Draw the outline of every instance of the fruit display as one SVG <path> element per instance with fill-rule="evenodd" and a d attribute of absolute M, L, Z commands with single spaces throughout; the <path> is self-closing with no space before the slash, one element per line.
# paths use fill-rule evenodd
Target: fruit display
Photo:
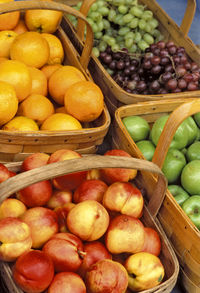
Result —
<path fill-rule="evenodd" d="M 188 56 L 183 46 L 175 45 L 174 41 L 170 40 L 166 41 L 160 30 L 159 23 L 152 11 L 136 0 L 128 1 L 130 0 L 109 0 L 111 1 L 96 0 L 91 6 L 87 15 L 87 18 L 93 29 L 94 35 L 94 43 L 93 52 L 108 73 L 121 88 L 128 93 L 142 95 L 154 95 L 172 93 L 177 93 L 185 91 L 196 91 L 200 89 L 200 66 Z M 74 8 L 80 9 L 82 1 L 78 3 Z M 73 24 L 76 25 L 76 18 L 70 17 Z"/>
<path fill-rule="evenodd" d="M 50 131 L 81 130 L 88 127 L 88 123 L 92 122 L 99 118 L 103 111 L 104 107 L 104 97 L 102 91 L 93 81 L 89 81 L 81 70 L 74 66 L 66 63 L 66 51 L 64 45 L 57 34 L 57 30 L 60 24 L 63 15 L 63 11 L 43 10 L 26 10 L 24 13 L 20 12 L 14 12 L 10 14 L 15 16 L 16 22 L 12 21 L 7 13 L 0 16 L 1 28 L 0 35 L 1 50 L 0 55 L 0 108 L 2 113 L 0 122 L 1 130 L 12 131 Z M 5 26 L 1 18 L 6 17 Z M 60 113 L 60 107 L 62 107 L 62 113 Z M 72 87 L 75 83 L 76 87 Z"/>
<path fill-rule="evenodd" d="M 41 181 L 24 187 L 2 201 L 0 205 L 0 240 L 2 244 L 0 250 L 0 259 L 12 265 L 12 277 L 16 285 L 24 292 L 62 292 L 67 285 L 68 292 L 115 292 L 122 293 L 128 290 L 132 292 L 139 292 L 158 286 L 168 278 L 168 269 L 165 268 L 162 249 L 166 245 L 155 225 L 145 224 L 143 191 L 138 188 L 134 180 L 138 173 L 136 169 L 114 168 L 102 168 L 76 172 Z M 73 150 L 61 149 L 49 155 L 45 153 L 35 153 L 25 158 L 14 175 L 6 166 L 0 163 L 1 184 L 6 184 L 10 177 L 17 180 L 18 176 L 38 170 L 42 166 L 49 167 L 54 163 L 73 159 L 79 161 L 82 156 Z M 128 153 L 122 150 L 113 149 L 107 151 L 104 156 L 109 158 L 109 156 L 131 157 Z M 46 191 L 46 181 L 51 187 Z M 116 198 L 112 197 L 115 192 Z"/>
<path fill-rule="evenodd" d="M 125 47 L 127 48 L 130 53 L 136 53 L 143 52 L 149 45 L 161 40 L 163 37 L 158 27 L 158 22 L 152 11 L 146 8 L 144 4 L 139 4 L 137 0 L 113 0 L 107 1 L 101 0 L 97 0 L 91 6 L 87 16 L 88 21 L 92 27 L 94 34 L 94 42 L 93 53 L 98 57 L 100 52 L 105 51 L 107 46 L 111 46 L 112 51 L 118 51 Z M 78 2 L 74 8 L 80 9 L 82 3 Z M 76 26 L 76 19 L 72 16 L 69 17 Z"/>
<path fill-rule="evenodd" d="M 137 56 L 131 55 L 125 47 L 119 51 L 113 52 L 109 45 L 99 56 L 99 59 L 103 65 L 119 86 L 123 88 L 126 92 L 134 94 L 141 94 L 145 95 L 160 94 L 177 93 L 185 91 L 195 91 L 200 89 L 200 68 L 198 64 L 190 59 L 183 47 L 176 46 L 173 41 L 163 42 L 165 41 L 161 41 L 151 44 L 145 51 L 145 53 Z"/>
<path fill-rule="evenodd" d="M 198 229 L 200 229 L 199 220 L 199 209 L 200 191 L 199 187 L 200 169 L 200 129 L 196 119 L 199 115 L 199 112 L 196 115 L 190 116 L 180 124 L 172 140 L 163 164 L 162 170 L 168 181 L 168 189 L 182 208 Z M 128 132 L 146 159 L 151 161 L 153 157 L 154 153 L 165 124 L 169 117 L 169 114 L 165 114 L 157 118 L 151 125 L 145 119 L 140 116 L 134 115 L 123 118 L 122 121 Z"/>

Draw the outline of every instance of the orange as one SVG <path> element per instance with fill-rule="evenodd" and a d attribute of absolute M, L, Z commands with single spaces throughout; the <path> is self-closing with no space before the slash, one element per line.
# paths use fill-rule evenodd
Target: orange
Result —
<path fill-rule="evenodd" d="M 64 56 L 64 51 L 63 46 L 59 38 L 52 34 L 44 33 L 40 34 L 45 38 L 49 45 L 50 50 L 50 54 L 49 58 L 47 62 L 47 64 L 57 64 L 57 63 L 61 64 L 63 62 Z"/>
<path fill-rule="evenodd" d="M 60 64 L 47 65 L 49 64 L 45 65 L 41 68 L 42 73 L 43 71 L 46 76 L 47 78 L 48 81 L 50 77 L 57 69 L 58 69 L 62 67 L 62 65 Z"/>
<path fill-rule="evenodd" d="M 32 83 L 30 74 L 27 66 L 23 63 L 19 61 L 13 60 L 7 60 L 5 61 L 0 63 L 0 81 L 4 81 L 14 86 L 19 102 L 23 100 L 30 94 L 31 90 Z"/>
<path fill-rule="evenodd" d="M 33 94 L 28 97 L 22 102 L 20 103 L 17 114 L 20 116 L 25 116 L 32 119 L 36 121 L 38 125 L 42 124 L 45 119 L 46 121 L 46 119 L 55 112 L 54 107 L 50 100 L 46 97 L 42 95 L 37 94 Z"/>
<path fill-rule="evenodd" d="M 6 57 L 0 57 L 0 63 L 7 60 L 9 59 Z"/>
<path fill-rule="evenodd" d="M 83 74 L 80 70 L 73 66 L 68 65 L 64 65 L 59 69 L 54 72 L 51 76 L 49 80 L 48 86 L 49 92 L 51 96 L 58 104 L 63 105 L 64 105 L 64 96 L 66 91 L 68 87 L 77 82 L 86 80 L 85 76 Z"/>
<path fill-rule="evenodd" d="M 16 26 L 16 27 L 12 30 L 18 34 L 24 33 L 24 32 L 28 31 L 28 27 L 27 29 L 24 19 L 21 18 Z"/>
<path fill-rule="evenodd" d="M 81 81 L 72 85 L 67 89 L 65 94 L 64 101 L 66 111 L 77 119 L 82 122 L 89 122 L 94 120 L 98 118 L 102 112 L 103 111 L 104 103 L 104 99 L 103 94 L 101 90 L 94 82 L 88 81 Z"/>
<path fill-rule="evenodd" d="M 14 117 L 17 112 L 18 106 L 18 101 L 15 90 L 13 86 L 5 82 L 0 81 L 0 126 L 1 126 L 9 121 Z"/>
<path fill-rule="evenodd" d="M 54 33 L 57 29 L 61 22 L 63 13 L 59 11 L 49 10 L 45 9 L 41 10 L 36 9 L 38 10 L 33 9 L 35 10 L 26 10 L 25 15 L 25 21 L 26 25 L 30 31 L 36 31 L 40 33 Z"/>
<path fill-rule="evenodd" d="M 77 119 L 70 115 L 63 113 L 56 113 L 52 115 L 44 121 L 40 128 L 42 130 L 51 131 L 51 130 L 55 131 L 68 130 L 78 130 L 82 129 L 82 127 L 80 123 Z"/>
<path fill-rule="evenodd" d="M 50 50 L 48 43 L 38 32 L 32 32 L 28 31 L 21 34 L 17 35 L 12 44 L 10 50 L 10 58 L 14 60 L 18 60 L 25 63 L 26 65 L 34 67 L 39 68 L 46 64 L 49 58 Z"/>
<path fill-rule="evenodd" d="M 15 11 L 17 12 L 11 12 L 0 15 L 0 30 L 12 30 L 17 24 L 19 20 L 20 16 L 20 11 Z M 10 2 L 14 0 L 0 0 L 0 4 L 3 3 Z"/>
<path fill-rule="evenodd" d="M 4 57 L 9 58 L 10 56 L 10 48 L 13 41 L 17 35 L 18 34 L 11 30 L 2 30 L 4 31 L 0 31 L 0 57 Z"/>
<path fill-rule="evenodd" d="M 17 116 L 4 125 L 2 129 L 8 131 L 38 131 L 39 129 L 38 125 L 37 124 L 34 120 L 27 117 L 21 116 Z"/>
<path fill-rule="evenodd" d="M 47 79 L 45 75 L 41 70 L 34 67 L 28 67 L 31 76 L 32 82 L 32 87 L 30 95 L 31 94 L 39 94 L 45 96 L 47 95 Z"/>

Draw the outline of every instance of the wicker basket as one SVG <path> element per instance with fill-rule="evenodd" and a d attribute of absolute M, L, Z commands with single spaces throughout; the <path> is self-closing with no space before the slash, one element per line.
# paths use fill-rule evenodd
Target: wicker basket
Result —
<path fill-rule="evenodd" d="M 154 95 L 145 95 L 131 94 L 122 89 L 112 78 L 107 72 L 97 57 L 92 54 L 92 57 L 89 63 L 89 69 L 95 82 L 100 86 L 104 93 L 106 102 L 111 115 L 113 116 L 116 109 L 121 106 L 134 103 L 165 99 L 182 98 L 191 98 L 191 92 L 174 93 Z M 155 0 L 139 0 L 140 3 L 144 4 L 147 8 L 151 10 L 159 22 L 159 28 L 164 36 L 164 41 L 173 40 L 176 45 L 184 47 L 187 53 L 193 61 L 200 65 L 200 55 L 197 47 L 187 35 L 195 13 L 196 5 L 196 0 L 188 0 L 187 7 L 180 28 L 173 20 L 159 5 Z M 81 20 L 78 23 L 76 36 L 74 44 L 78 51 L 82 51 L 84 24 Z M 84 0 L 80 11 L 85 15 L 87 15 L 89 8 L 96 0 Z M 69 25 L 66 32 L 68 35 L 75 34 L 73 26 Z M 200 89 L 192 92 L 192 97 L 200 97 Z"/>
<path fill-rule="evenodd" d="M 15 161 L 21 160 L 30 153 L 41 152 L 51 153 L 62 148 L 72 149 L 82 153 L 94 153 L 97 151 L 97 147 L 101 144 L 109 128 L 110 122 L 110 116 L 106 104 L 100 117 L 94 121 L 83 126 L 83 129 L 75 131 L 48 131 L 26 132 L 12 132 L 0 130 L 0 161 Z M 4 13 L 10 11 L 39 8 L 40 9 L 47 9 L 63 11 L 65 13 L 73 14 L 75 16 L 82 19 L 86 23 L 88 28 L 86 38 L 86 45 L 80 57 L 76 51 L 70 40 L 64 32 L 66 24 L 64 16 L 62 22 L 56 33 L 63 45 L 65 53 L 65 59 L 64 64 L 72 65 L 80 69 L 88 80 L 92 80 L 92 79 L 87 69 L 93 42 L 93 34 L 90 26 L 83 15 L 69 6 L 51 1 L 17 1 L 19 2 L 6 3 L 1 5 L 0 13 Z"/>
<path fill-rule="evenodd" d="M 141 219 L 145 226 L 153 227 L 160 234 L 162 248 L 161 251 L 160 258 L 165 268 L 165 276 L 162 283 L 156 287 L 142 292 L 148 293 L 155 292 L 171 292 L 176 283 L 179 271 L 179 266 L 177 258 L 165 234 L 162 229 L 156 216 L 166 191 L 166 180 L 161 171 L 155 164 L 142 160 L 131 158 L 94 155 L 86 155 L 79 159 L 67 160 L 51 164 L 29 171 L 21 173 L 9 179 L 1 184 L 0 197 L 0 203 L 10 195 L 19 190 L 31 184 L 38 182 L 38 181 L 52 178 L 73 172 L 84 170 L 88 170 L 96 168 L 107 168 L 105 167 L 121 168 L 126 165 L 126 168 L 134 168 L 144 173 L 143 176 L 147 173 L 153 172 L 159 175 L 154 193 L 154 197 L 149 198 L 144 207 L 143 217 Z M 9 263 L 4 262 L 0 262 L 0 270 L 4 283 L 8 288 L 10 293 L 23 293 L 15 284 L 12 278 L 12 271 Z M 14 163 L 10 163 L 5 166 L 10 167 L 10 170 L 18 170 L 21 162 L 16 162 Z M 137 184 L 141 183 L 140 172 L 138 172 Z M 142 187 L 145 188 L 147 194 L 148 192 L 146 185 Z"/>
<path fill-rule="evenodd" d="M 200 112 L 200 99 L 191 99 L 188 103 L 188 99 L 182 99 L 182 101 L 174 99 L 175 100 L 169 100 L 146 102 L 120 107 L 115 114 L 115 120 L 113 130 L 113 147 L 117 148 L 121 148 L 129 152 L 134 157 L 144 159 L 143 155 L 130 136 L 122 122 L 122 118 L 134 115 L 139 115 L 148 121 L 152 125 L 155 120 L 161 116 L 166 114 L 170 114 L 170 118 L 166 124 L 159 141 L 152 161 L 162 168 L 163 163 L 169 146 L 177 128 L 183 120 L 197 112 Z M 177 203 L 168 189 L 166 195 L 158 215 L 158 218 L 171 242 L 180 262 L 182 282 L 185 288 L 188 293 L 195 293 L 200 292 L 200 232 Z M 153 191 L 155 183 L 155 177 L 150 174 L 148 185 Z"/>

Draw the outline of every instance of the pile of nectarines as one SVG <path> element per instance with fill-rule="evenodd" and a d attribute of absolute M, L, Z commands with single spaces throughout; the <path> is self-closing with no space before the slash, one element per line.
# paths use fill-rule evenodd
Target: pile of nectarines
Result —
<path fill-rule="evenodd" d="M 143 213 L 144 201 L 143 194 L 132 181 L 137 176 L 137 170 L 132 169 L 106 168 L 67 174 L 53 179 L 40 181 L 22 189 L 3 201 L 0 206 L 0 260 L 12 263 L 13 280 L 24 292 L 33 293 L 45 292 L 52 293 L 110 293 L 137 292 L 155 287 L 163 281 L 165 270 L 159 257 L 161 250 L 161 239 L 159 234 L 155 229 L 145 226 L 141 219 Z M 61 149 L 49 155 L 44 153 L 35 153 L 25 158 L 21 165 L 19 172 L 27 172 L 32 169 L 63 160 L 80 159 L 81 155 L 75 151 Z M 0 164 L 0 183 L 13 176 L 18 176 L 13 172 L 9 171 L 5 165 Z M 123 150 L 110 150 L 103 155 L 131 156 Z"/>

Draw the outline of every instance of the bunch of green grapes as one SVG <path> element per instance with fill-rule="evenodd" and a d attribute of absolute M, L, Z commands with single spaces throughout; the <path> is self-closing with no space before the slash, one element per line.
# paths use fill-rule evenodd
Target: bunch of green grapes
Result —
<path fill-rule="evenodd" d="M 158 28 L 158 22 L 151 10 L 146 9 L 145 5 L 139 4 L 137 0 L 98 0 L 91 5 L 87 18 L 94 32 L 94 42 L 93 53 L 98 57 L 101 52 L 105 51 L 106 47 L 110 46 L 113 51 L 118 51 L 126 47 L 130 53 L 137 53 L 144 52 L 150 45 L 163 39 L 162 35 Z M 72 22 L 76 27 L 76 17 L 70 16 Z M 80 9 L 82 2 L 80 1 L 74 8 L 78 10 Z"/>

